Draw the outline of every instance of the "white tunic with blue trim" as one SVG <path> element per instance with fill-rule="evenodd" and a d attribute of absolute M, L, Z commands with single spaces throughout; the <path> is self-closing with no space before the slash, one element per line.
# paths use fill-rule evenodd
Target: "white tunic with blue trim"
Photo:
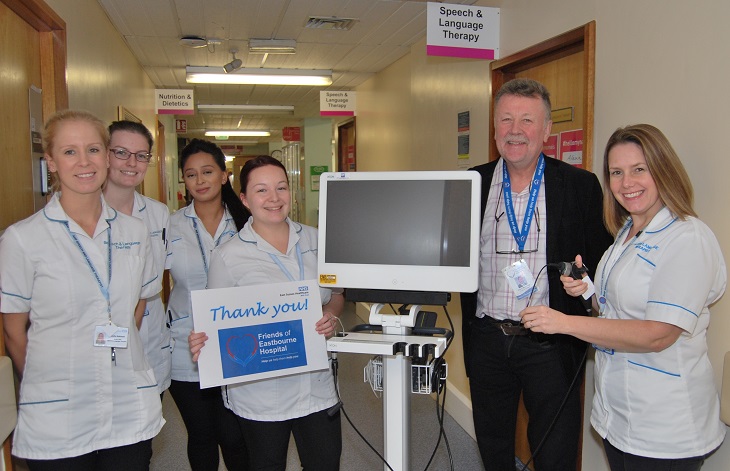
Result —
<path fill-rule="evenodd" d="M 289 226 L 289 238 L 287 251 L 284 255 L 253 231 L 251 217 L 235 238 L 213 251 L 207 288 L 220 288 L 258 285 L 290 281 L 270 255 L 275 256 L 291 275 L 296 276 L 300 273 L 296 247 L 298 243 L 304 270 L 304 279 L 317 279 L 317 230 L 286 219 Z M 281 421 L 303 417 L 328 408 L 336 404 L 337 400 L 333 376 L 329 369 L 308 372 L 230 385 L 223 388 L 224 404 L 240 417 L 258 421 Z M 324 306 L 330 301 L 332 290 L 320 287 L 321 302 Z"/>
<path fill-rule="evenodd" d="M 217 246 L 231 239 L 237 232 L 235 222 L 227 209 L 221 220 L 214 236 L 210 235 L 201 221 L 196 215 L 194 202 L 172 214 L 170 221 L 170 245 L 172 254 L 170 266 L 170 272 L 174 283 L 168 303 L 168 310 L 171 321 L 171 334 L 173 339 L 171 380 L 189 382 L 199 382 L 198 364 L 193 362 L 188 343 L 188 336 L 193 328 L 192 309 L 190 291 L 205 289 L 207 282 L 207 270 L 211 251 Z"/>
<path fill-rule="evenodd" d="M 0 279 L 2 312 L 8 314 L 29 312 L 30 325 L 24 374 L 20 389 L 19 412 L 12 453 L 22 458 L 53 459 L 76 456 L 96 450 L 132 444 L 155 437 L 164 424 L 155 376 L 146 359 L 134 318 L 135 307 L 140 299 L 154 296 L 161 288 L 150 249 L 148 231 L 141 221 L 117 212 L 102 201 L 102 213 L 92 238 L 64 213 L 57 193 L 46 207 L 34 215 L 9 227 L 0 240 Z M 110 348 L 93 346 L 95 327 L 109 322 L 107 302 L 89 265 L 73 238 L 74 234 L 105 284 L 109 287 L 112 320 L 117 326 L 129 328 L 128 348 L 116 348 L 116 366 L 112 363 Z M 108 233 L 111 238 L 111 283 L 107 285 L 108 275 Z"/>
<path fill-rule="evenodd" d="M 159 292 L 158 293 L 147 300 L 143 321 L 139 329 L 147 358 L 154 371 L 158 385 L 157 392 L 162 393 L 169 387 L 171 379 L 171 337 L 168 317 Z M 169 211 L 166 205 L 135 192 L 132 215 L 142 220 L 145 224 L 149 232 L 150 242 L 158 277 L 162 280 L 164 270 L 170 268 L 169 264 L 171 260 L 167 242 L 169 235 Z"/>
<path fill-rule="evenodd" d="M 595 385 L 591 423 L 599 434 L 621 451 L 640 456 L 668 459 L 701 456 L 717 448 L 723 441 L 725 429 L 719 418 L 719 401 L 712 368 L 707 355 L 706 333 L 710 318 L 709 305 L 718 300 L 725 290 L 727 278 L 726 267 L 718 242 L 709 228 L 699 220 L 691 217 L 682 222 L 664 207 L 637 238 L 623 244 L 626 232 L 622 231 L 603 257 L 596 271 L 597 293 L 606 297 L 601 314 L 607 318 L 662 321 L 679 327 L 684 330 L 675 343 L 663 351 L 654 353 L 624 353 L 598 346 L 596 350 Z"/>

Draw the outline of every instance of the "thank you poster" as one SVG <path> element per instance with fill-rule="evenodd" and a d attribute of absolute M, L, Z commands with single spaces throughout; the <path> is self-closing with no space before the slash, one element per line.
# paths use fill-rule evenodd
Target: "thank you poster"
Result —
<path fill-rule="evenodd" d="M 191 292 L 195 332 L 206 332 L 208 338 L 198 360 L 201 388 L 205 388 L 329 368 L 325 338 L 315 332 L 315 324 L 322 316 L 319 288 L 315 280 L 309 280 L 244 287 L 201 290 Z"/>

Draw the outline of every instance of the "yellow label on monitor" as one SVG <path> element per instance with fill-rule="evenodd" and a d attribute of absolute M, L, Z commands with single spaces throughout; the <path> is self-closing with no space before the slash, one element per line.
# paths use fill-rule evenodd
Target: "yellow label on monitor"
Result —
<path fill-rule="evenodd" d="M 326 284 L 334 284 L 338 281 L 336 275 L 328 274 L 320 274 L 319 277 L 319 282 L 321 285 Z"/>

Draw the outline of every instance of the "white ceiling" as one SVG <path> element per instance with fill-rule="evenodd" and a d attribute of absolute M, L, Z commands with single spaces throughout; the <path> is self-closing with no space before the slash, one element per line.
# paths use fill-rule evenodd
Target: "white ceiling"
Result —
<path fill-rule="evenodd" d="M 265 129 L 273 131 L 271 138 L 256 138 L 260 141 L 281 141 L 281 129 L 286 126 L 302 126 L 302 118 L 319 116 L 319 91 L 324 90 L 351 90 L 408 53 L 412 45 L 426 36 L 426 2 L 422 0 L 99 0 L 100 4 L 156 87 L 170 89 L 194 89 L 196 104 L 215 104 L 295 105 L 294 116 L 197 114 L 193 117 L 188 116 L 188 137 L 203 137 L 203 129 Z M 238 48 L 237 58 L 242 59 L 244 67 L 332 69 L 334 83 L 329 87 L 243 85 L 192 85 L 185 82 L 185 66 L 222 66 L 232 60 L 230 48 Z M 261 54 L 248 54 L 248 42 L 250 38 L 293 39 L 298 43 L 295 55 L 268 55 L 265 63 Z M 352 18 L 359 20 L 350 31 L 304 28 L 310 16 Z M 222 41 L 218 46 L 192 49 L 181 46 L 179 42 L 182 36 L 196 36 Z M 447 3 L 472 5 L 477 0 L 452 0 Z"/>

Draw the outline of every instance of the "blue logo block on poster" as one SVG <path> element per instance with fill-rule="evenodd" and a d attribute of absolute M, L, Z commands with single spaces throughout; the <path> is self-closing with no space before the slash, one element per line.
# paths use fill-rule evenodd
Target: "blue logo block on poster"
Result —
<path fill-rule="evenodd" d="M 302 323 L 300 319 L 290 321 L 222 329 L 218 331 L 223 378 L 229 378 L 302 366 L 307 364 L 305 344 Z"/>

